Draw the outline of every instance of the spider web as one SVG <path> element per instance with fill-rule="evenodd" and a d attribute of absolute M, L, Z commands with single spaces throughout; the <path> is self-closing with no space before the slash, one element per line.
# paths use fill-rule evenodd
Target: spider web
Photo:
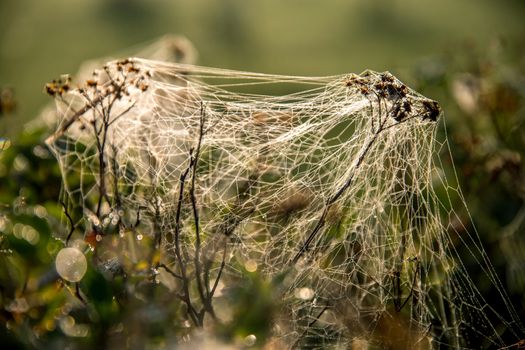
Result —
<path fill-rule="evenodd" d="M 281 309 L 274 320 L 273 335 L 293 347 L 322 348 L 331 345 L 357 346 L 361 344 L 418 348 L 441 347 L 503 346 L 502 332 L 508 332 L 518 341 L 523 328 L 472 226 L 459 189 L 448 183 L 437 155 L 448 150 L 448 143 L 436 139 L 437 121 L 441 113 L 438 104 L 413 91 L 390 74 L 371 72 L 324 77 L 300 77 L 250 73 L 139 59 L 110 62 L 82 88 L 53 86 L 59 117 L 57 131 L 47 140 L 61 167 L 68 206 L 81 212 L 80 224 L 97 228 L 102 235 L 109 225 L 133 227 L 144 234 L 154 236 L 164 263 L 184 282 L 176 281 L 174 289 L 182 289 L 210 312 L 212 303 L 220 303 L 219 285 L 234 285 L 246 272 L 255 270 L 274 282 Z M 468 251 L 470 259 L 478 263 L 487 281 L 499 292 L 500 300 L 486 303 L 459 257 L 459 249 Z"/>

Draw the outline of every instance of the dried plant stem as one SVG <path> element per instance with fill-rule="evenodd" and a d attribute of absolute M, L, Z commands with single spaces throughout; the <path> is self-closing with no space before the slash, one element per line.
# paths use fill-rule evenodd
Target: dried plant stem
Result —
<path fill-rule="evenodd" d="M 313 229 L 292 260 L 292 264 L 296 264 L 303 255 L 308 251 L 311 244 L 325 224 L 328 213 L 330 209 L 345 192 L 349 189 L 353 182 L 355 176 L 362 164 L 365 158 L 380 134 L 384 129 L 387 118 L 381 118 L 381 112 L 379 115 L 380 120 L 378 128 L 370 139 L 365 144 L 361 149 L 355 162 L 351 169 L 350 174 L 345 182 L 332 196 L 328 198 L 324 206 L 323 212 L 317 221 L 316 225 Z M 381 101 L 379 98 L 379 108 L 381 108 Z"/>
<path fill-rule="evenodd" d="M 182 282 L 183 294 L 179 297 L 186 305 L 188 314 L 196 326 L 202 326 L 202 323 L 198 314 L 191 300 L 189 287 L 190 285 L 190 281 L 186 269 L 186 263 L 183 258 L 180 242 L 181 230 L 181 225 L 180 220 L 182 205 L 184 194 L 184 185 L 188 174 L 190 170 L 190 166 L 180 175 L 180 186 L 176 212 L 175 231 L 174 243 L 175 245 L 175 256 L 177 260 L 181 278 L 182 278 Z"/>

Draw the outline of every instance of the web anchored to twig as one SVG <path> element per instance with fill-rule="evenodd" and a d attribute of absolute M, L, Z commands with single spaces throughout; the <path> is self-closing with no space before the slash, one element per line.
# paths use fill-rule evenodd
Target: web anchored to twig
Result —
<path fill-rule="evenodd" d="M 447 183 L 434 160 L 440 145 L 435 139 L 436 123 L 441 113 L 437 103 L 414 92 L 390 74 L 370 72 L 330 77 L 295 77 L 249 73 L 135 59 L 110 63 L 81 88 L 72 88 L 69 81 L 51 83 L 47 91 L 56 97 L 60 118 L 57 130 L 48 140 L 63 170 L 64 192 L 72 212 L 77 208 L 88 214 L 75 221 L 68 213 L 69 236 L 82 227 L 97 226 L 100 234 L 105 236 L 108 224 L 152 236 L 162 257 L 157 267 L 173 278 L 172 286 L 193 326 L 202 326 L 207 315 L 217 322 L 224 322 L 213 306 L 227 296 L 227 288 L 243 278 L 244 272 L 257 270 L 269 280 L 282 278 L 277 294 L 285 307 L 274 318 L 274 336 L 295 347 L 315 347 L 356 342 L 385 345 L 406 344 L 423 348 L 445 344 L 457 347 L 468 346 L 467 335 L 481 337 L 491 345 L 501 345 L 500 333 L 492 323 L 493 316 L 519 338 L 520 324 L 475 234 L 456 235 L 448 220 L 457 218 L 448 196 L 458 194 Z M 482 299 L 455 252 L 458 239 L 478 261 L 489 281 L 499 290 L 505 311 L 500 313 Z M 447 195 L 439 197 L 433 187 L 439 185 Z M 271 90 L 282 94 L 277 97 L 260 93 Z M 440 208 L 449 216 L 441 219 Z"/>

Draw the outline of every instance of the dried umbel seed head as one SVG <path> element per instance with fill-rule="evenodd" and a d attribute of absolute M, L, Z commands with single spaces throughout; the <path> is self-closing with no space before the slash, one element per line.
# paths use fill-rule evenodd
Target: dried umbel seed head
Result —
<path fill-rule="evenodd" d="M 437 102 L 423 97 L 410 89 L 404 84 L 388 72 L 378 73 L 371 71 L 366 71 L 360 75 L 350 75 L 344 82 L 345 86 L 356 91 L 378 106 L 377 110 L 381 109 L 397 122 L 403 122 L 413 118 L 415 119 L 420 118 L 420 120 L 436 122 L 441 113 L 441 108 Z"/>
<path fill-rule="evenodd" d="M 345 81 L 345 85 L 350 88 L 356 88 L 364 95 L 368 95 L 372 93 L 379 97 L 393 99 L 405 97 L 409 93 L 409 89 L 392 75 L 388 72 L 378 74 L 370 71 L 367 71 L 360 75 L 350 75 Z"/>
<path fill-rule="evenodd" d="M 71 77 L 68 75 L 63 75 L 60 79 L 56 80 L 52 80 L 52 82 L 45 85 L 45 89 L 46 93 L 52 96 L 61 96 L 71 90 Z"/>
<path fill-rule="evenodd" d="M 369 79 L 366 78 L 358 75 L 352 74 L 345 80 L 345 85 L 348 87 L 369 85 Z"/>
<path fill-rule="evenodd" d="M 113 94 L 120 98 L 124 95 L 129 95 L 129 88 L 132 87 L 136 88 L 143 92 L 147 90 L 149 86 L 147 82 L 151 75 L 148 70 L 143 70 L 136 65 L 132 59 L 125 59 L 111 63 L 105 65 L 102 71 L 94 71 L 91 78 L 87 79 L 82 86 L 73 89 L 70 77 L 66 75 L 45 85 L 45 92 L 54 97 L 61 96 L 69 91 L 73 90 L 93 100 Z"/>
<path fill-rule="evenodd" d="M 401 101 L 395 104 L 393 108 L 392 109 L 391 116 L 398 122 L 400 122 L 407 119 L 412 109 L 410 102 L 407 100 L 403 101 Z"/>
<path fill-rule="evenodd" d="M 386 72 L 380 74 L 378 78 L 376 76 L 373 86 L 376 94 L 381 97 L 386 98 L 393 100 L 397 100 L 403 98 L 407 96 L 409 92 L 408 87 L 395 78 L 392 74 Z"/>
<path fill-rule="evenodd" d="M 148 90 L 151 76 L 148 70 L 139 64 L 133 59 L 123 59 L 125 60 L 114 61 L 104 65 L 102 69 L 94 71 L 90 78 L 81 85 L 75 87 L 71 85 L 71 78 L 67 75 L 58 80 L 54 80 L 45 86 L 45 91 L 53 97 L 63 99 L 67 95 L 68 103 L 73 103 L 80 106 L 64 119 L 59 129 L 45 141 L 49 143 L 55 141 L 68 131 L 70 127 L 78 121 L 80 125 L 73 129 L 82 131 L 86 120 L 95 125 L 100 122 L 106 128 L 119 118 L 118 113 L 106 113 L 111 110 L 115 111 L 119 110 L 124 113 L 133 107 L 134 96 L 138 93 L 142 93 Z"/>
<path fill-rule="evenodd" d="M 423 108 L 423 112 L 422 116 L 423 120 L 427 119 L 433 121 L 433 122 L 437 121 L 438 118 L 442 112 L 441 108 L 437 102 L 432 100 L 425 100 L 422 102 Z"/>
<path fill-rule="evenodd" d="M 392 107 L 390 116 L 396 120 L 396 122 L 402 122 L 412 118 L 421 120 L 422 121 L 427 121 L 436 122 L 441 114 L 442 110 L 437 102 L 429 99 L 411 98 L 404 98 L 397 101 Z"/>

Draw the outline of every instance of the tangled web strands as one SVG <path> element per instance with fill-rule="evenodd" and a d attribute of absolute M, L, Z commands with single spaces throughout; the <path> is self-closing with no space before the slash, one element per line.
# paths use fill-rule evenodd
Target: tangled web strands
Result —
<path fill-rule="evenodd" d="M 54 83 L 47 90 L 56 96 L 60 120 L 57 130 L 48 140 L 63 170 L 64 191 L 71 206 L 87 213 L 77 226 L 98 226 L 102 235 L 108 230 L 103 223 L 126 227 L 154 236 L 166 264 L 177 277 L 175 286 L 187 306 L 188 316 L 198 327 L 205 312 L 216 318 L 213 305 L 221 300 L 216 286 L 234 284 L 249 267 L 276 281 L 276 293 L 285 306 L 275 318 L 274 335 L 296 347 L 317 347 L 361 341 L 385 345 L 402 342 L 423 348 L 441 346 L 468 347 L 470 339 L 487 345 L 502 345 L 501 329 L 496 329 L 495 320 L 519 340 L 520 323 L 475 234 L 455 234 L 458 227 L 442 223 L 459 218 L 451 209 L 443 222 L 438 211 L 451 206 L 436 195 L 435 185 L 454 193 L 433 161 L 441 146 L 435 139 L 439 105 L 410 89 L 388 73 L 371 72 L 327 77 L 300 77 L 257 74 L 135 59 L 109 63 L 80 89 Z M 464 244 L 502 297 L 497 307 L 483 300 L 458 257 L 457 246 Z M 261 91 L 285 91 L 281 96 L 260 95 Z"/>

